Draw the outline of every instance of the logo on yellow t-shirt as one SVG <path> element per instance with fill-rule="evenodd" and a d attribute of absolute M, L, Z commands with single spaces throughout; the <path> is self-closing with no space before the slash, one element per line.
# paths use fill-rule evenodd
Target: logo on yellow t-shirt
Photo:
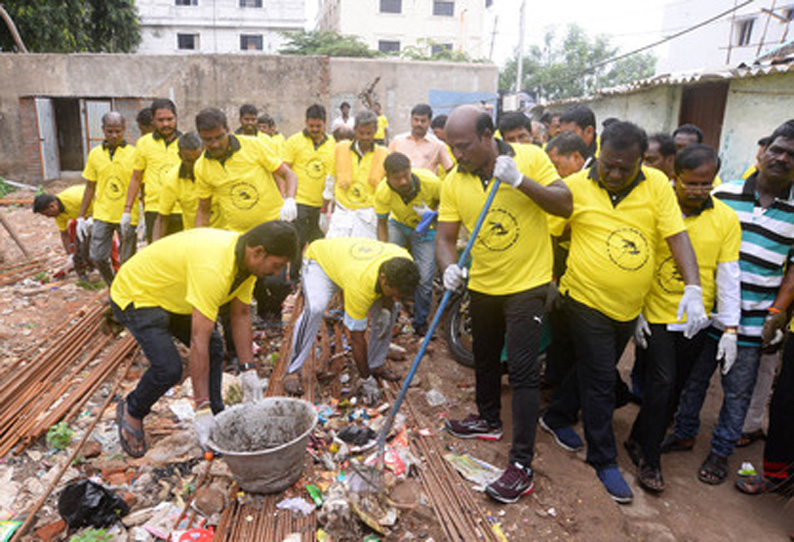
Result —
<path fill-rule="evenodd" d="M 375 258 L 382 254 L 385 248 L 385 245 L 381 243 L 373 243 L 369 240 L 365 242 L 355 243 L 349 249 L 350 257 L 356 260 L 367 261 Z"/>
<path fill-rule="evenodd" d="M 353 182 L 353 183 L 347 194 L 350 201 L 356 204 L 365 203 L 367 200 L 367 196 L 366 189 L 363 183 L 357 182 Z"/>
<path fill-rule="evenodd" d="M 508 210 L 501 208 L 497 208 L 489 211 L 479 237 L 480 242 L 490 251 L 498 252 L 505 251 L 516 243 L 519 237 L 520 229 L 517 221 L 514 215 Z"/>
<path fill-rule="evenodd" d="M 635 229 L 631 228 L 622 228 L 612 232 L 607 239 L 607 250 L 610 260 L 616 265 L 622 269 L 629 271 L 634 271 L 638 270 L 644 266 L 648 260 L 649 256 L 648 244 L 642 233 Z"/>
<path fill-rule="evenodd" d="M 325 173 L 325 166 L 323 160 L 319 158 L 314 158 L 309 161 L 306 167 L 306 173 L 309 178 L 314 180 L 319 179 L 323 177 Z"/>
<path fill-rule="evenodd" d="M 107 180 L 106 190 L 104 194 L 108 199 L 113 200 L 118 200 L 126 196 L 126 190 L 121 180 L 118 177 L 114 176 Z"/>
<path fill-rule="evenodd" d="M 256 205 L 259 199 L 259 195 L 255 186 L 247 182 L 237 182 L 230 188 L 231 200 L 235 207 L 242 210 L 246 210 L 250 209 Z"/>
<path fill-rule="evenodd" d="M 657 270 L 657 274 L 656 278 L 659 285 L 665 292 L 673 294 L 682 294 L 684 290 L 684 280 L 677 267 L 672 255 L 661 262 Z"/>

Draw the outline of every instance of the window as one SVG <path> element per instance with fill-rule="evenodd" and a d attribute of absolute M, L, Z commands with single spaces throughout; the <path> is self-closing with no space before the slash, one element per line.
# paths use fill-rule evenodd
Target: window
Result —
<path fill-rule="evenodd" d="M 401 6 L 402 0 L 380 0 L 380 13 L 401 13 Z"/>
<path fill-rule="evenodd" d="M 239 6 L 243 8 L 261 8 L 263 4 L 263 0 L 239 0 Z"/>
<path fill-rule="evenodd" d="M 178 49 L 183 50 L 199 50 L 199 34 L 177 34 L 177 45 Z"/>
<path fill-rule="evenodd" d="M 378 50 L 383 53 L 398 53 L 400 50 L 400 42 L 398 41 L 383 40 L 379 40 L 378 45 Z"/>
<path fill-rule="evenodd" d="M 794 7 L 789 7 L 784 10 L 784 14 L 783 17 L 784 17 L 786 21 L 794 21 Z"/>
<path fill-rule="evenodd" d="M 175 0 L 175 5 L 178 6 L 197 6 L 198 4 L 198 0 Z"/>
<path fill-rule="evenodd" d="M 259 51 L 263 50 L 263 35 L 240 35 L 240 49 L 244 51 L 249 50 L 255 50 Z"/>
<path fill-rule="evenodd" d="M 735 46 L 745 46 L 750 45 L 751 41 L 753 28 L 755 19 L 751 18 L 735 22 Z"/>
<path fill-rule="evenodd" d="M 454 1 L 434 0 L 433 5 L 433 15 L 446 16 L 454 16 Z"/>
<path fill-rule="evenodd" d="M 452 52 L 452 44 L 448 43 L 446 44 L 433 44 L 431 47 L 431 55 L 435 56 L 436 55 L 440 55 L 444 53 Z"/>

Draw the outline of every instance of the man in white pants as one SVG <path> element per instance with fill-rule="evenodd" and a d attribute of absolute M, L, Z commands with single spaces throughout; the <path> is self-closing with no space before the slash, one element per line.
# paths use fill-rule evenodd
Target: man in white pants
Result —
<path fill-rule="evenodd" d="M 322 323 L 324 311 L 335 293 L 341 290 L 344 298 L 344 324 L 350 332 L 352 354 L 361 378 L 359 391 L 367 404 L 376 404 L 381 397 L 375 377 L 391 380 L 400 380 L 398 376 L 385 366 L 392 330 L 399 312 L 399 299 L 413 295 L 419 281 L 418 267 L 404 247 L 365 238 L 337 238 L 318 240 L 310 244 L 306 252 L 302 273 L 302 285 L 304 296 L 304 308 L 296 323 L 293 334 L 289 366 L 284 381 L 285 390 L 292 395 L 302 395 L 301 369 L 314 346 L 316 337 Z M 372 321 L 369 349 L 365 335 L 370 317 Z"/>

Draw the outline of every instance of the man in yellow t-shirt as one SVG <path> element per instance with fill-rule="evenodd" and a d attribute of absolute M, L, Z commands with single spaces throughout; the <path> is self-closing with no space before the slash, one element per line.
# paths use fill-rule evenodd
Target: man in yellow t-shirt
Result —
<path fill-rule="evenodd" d="M 117 320 L 126 326 L 141 348 L 150 365 L 132 392 L 117 407 L 117 422 L 122 449 L 134 458 L 143 456 L 146 450 L 143 421 L 159 398 L 182 380 L 183 363 L 172 337 L 189 347 L 189 369 L 194 394 L 195 426 L 199 442 L 205 449 L 214 421 L 213 415 L 224 409 L 221 393 L 223 350 L 221 338 L 215 326 L 219 308 L 226 303 L 231 304 L 231 322 L 241 366 L 244 401 L 262 399 L 262 387 L 257 374 L 252 349 L 252 332 L 249 306 L 256 277 L 277 273 L 285 267 L 295 249 L 296 238 L 293 226 L 283 222 L 275 221 L 261 224 L 243 234 L 213 229 L 195 229 L 167 237 L 145 248 L 121 268 L 110 292 L 112 310 Z"/>
<path fill-rule="evenodd" d="M 56 195 L 48 194 L 40 194 L 35 197 L 33 205 L 34 213 L 53 218 L 59 230 L 62 244 L 65 252 L 69 255 L 65 271 L 74 266 L 76 273 L 81 280 L 87 280 L 86 272 L 89 264 L 88 249 L 90 241 L 84 242 L 76 236 L 76 221 L 78 217 L 85 190 L 85 185 L 76 185 L 62 191 Z M 90 219 L 93 207 L 92 201 L 87 213 Z"/>
<path fill-rule="evenodd" d="M 292 222 L 297 216 L 295 197 L 297 186 L 297 178 L 294 173 L 282 160 L 272 147 L 258 139 L 230 134 L 225 114 L 218 108 L 206 108 L 195 117 L 197 130 L 204 144 L 205 151 L 195 164 L 195 174 L 199 199 L 199 204 L 195 227 L 209 226 L 212 202 L 217 202 L 225 228 L 234 231 L 246 231 L 258 223 L 279 218 Z M 282 196 L 273 175 L 283 177 L 286 182 L 286 193 Z"/>
<path fill-rule="evenodd" d="M 500 413 L 502 364 L 501 351 L 507 346 L 508 370 L 512 391 L 513 439 L 507 468 L 498 480 L 488 485 L 486 491 L 495 501 L 513 503 L 533 489 L 531 464 L 534 452 L 535 431 L 540 403 L 540 368 L 538 353 L 545 304 L 552 276 L 552 255 L 546 212 L 566 217 L 571 213 L 571 193 L 560 180 L 551 162 L 541 149 L 532 145 L 512 145 L 493 137 L 495 127 L 488 113 L 475 106 L 460 106 L 450 114 L 444 129 L 457 164 L 442 184 L 436 247 L 438 266 L 444 270 L 444 287 L 454 291 L 465 285 L 466 269 L 458 267 L 456 245 L 461 224 L 472 232 L 496 177 L 501 183 L 472 249 L 472 265 L 468 284 L 475 367 L 477 412 L 462 420 L 452 419 L 447 422 L 447 430 L 457 437 L 497 440 L 502 437 Z"/>
<path fill-rule="evenodd" d="M 181 133 L 177 128 L 177 112 L 175 104 L 169 99 L 157 99 L 152 102 L 151 108 L 153 117 L 154 131 L 138 139 L 133 173 L 129 184 L 124 211 L 120 222 L 122 229 L 129 227 L 134 200 L 142 191 L 147 242 L 151 242 L 156 218 L 159 210 L 159 199 L 163 175 L 179 162 L 176 142 Z M 182 230 L 182 218 L 178 208 L 176 212 L 171 212 L 166 235 Z"/>
<path fill-rule="evenodd" d="M 86 185 L 77 220 L 77 234 L 79 238 L 87 239 L 89 226 L 86 217 L 93 215 L 89 253 L 90 259 L 97 268 L 107 284 L 111 285 L 115 273 L 110 261 L 114 232 L 118 233 L 121 241 L 120 260 L 122 264 L 136 252 L 136 232 L 132 226 L 138 224 L 138 212 L 137 199 L 133 200 L 135 204 L 134 212 L 129 218 L 129 224 L 126 228 L 120 223 L 124 213 L 125 198 L 132 173 L 135 156 L 135 147 L 125 142 L 126 120 L 117 112 L 109 112 L 102 116 L 103 143 L 95 147 L 90 151 L 83 173 Z M 93 203 L 93 214 L 90 210 Z"/>
<path fill-rule="evenodd" d="M 167 172 L 163 176 L 162 188 L 160 196 L 158 216 L 155 222 L 152 240 L 153 242 L 165 236 L 169 222 L 170 215 L 175 207 L 181 207 L 185 230 L 194 228 L 199 201 L 194 172 L 194 164 L 202 154 L 202 141 L 196 132 L 189 132 L 180 136 L 178 143 L 181 163 L 174 166 Z M 209 227 L 216 228 L 223 228 L 216 202 L 211 209 Z"/>
<path fill-rule="evenodd" d="M 576 363 L 556 392 L 550 405 L 540 422 L 543 429 L 553 434 L 558 444 L 569 450 L 580 450 L 584 445 L 571 426 L 576 422 L 580 408 L 587 441 L 587 459 L 610 496 L 618 503 L 629 503 L 633 498 L 633 493 L 617 468 L 615 440 L 612 425 L 615 402 L 616 364 L 633 332 L 646 295 L 653 283 L 655 244 L 666 241 L 685 286 L 678 308 L 679 316 L 687 315 L 685 337 L 691 337 L 707 324 L 696 258 L 682 220 L 672 187 L 664 174 L 655 169 L 642 167 L 642 159 L 647 146 L 647 135 L 633 123 L 617 121 L 603 131 L 599 158 L 594 166 L 566 178 L 565 183 L 573 194 L 574 208 L 570 217 L 571 241 L 566 271 L 560 282 L 564 310 L 569 324 Z M 559 219 L 551 225 L 552 235 L 561 235 L 566 223 Z"/>
<path fill-rule="evenodd" d="M 382 105 L 378 102 L 374 102 L 372 109 L 377 116 L 378 120 L 377 130 L 374 137 L 375 143 L 384 146 L 388 146 L 389 142 L 389 122 L 386 116 L 382 114 Z"/>
<path fill-rule="evenodd" d="M 279 157 L 283 158 L 286 141 L 283 135 L 277 129 L 275 121 L 270 115 L 264 113 L 257 118 L 257 127 L 260 132 L 270 138 L 271 141 L 274 146 Z"/>
<path fill-rule="evenodd" d="M 427 320 L 430 310 L 435 270 L 435 246 L 437 210 L 440 199 L 441 182 L 431 171 L 420 169 L 412 170 L 409 158 L 401 153 L 395 152 L 390 154 L 383 163 L 387 181 L 380 184 L 375 193 L 374 206 L 378 221 L 378 240 L 385 242 L 390 242 L 408 249 L 416 262 L 420 272 L 420 281 L 414 300 L 413 330 L 417 336 L 425 336 L 427 329 Z"/>
<path fill-rule="evenodd" d="M 399 299 L 413 295 L 419 280 L 418 268 L 406 250 L 398 246 L 369 239 L 349 238 L 319 239 L 310 244 L 306 252 L 301 279 L 305 306 L 294 327 L 289 365 L 284 383 L 286 391 L 294 395 L 302 395 L 301 368 L 314 346 L 326 307 L 335 293 L 341 290 L 344 301 L 344 325 L 349 330 L 353 357 L 361 379 L 359 391 L 367 404 L 374 404 L 381 398 L 375 377 L 399 381 L 398 376 L 385 366 L 393 327 L 399 312 Z M 369 319 L 372 319 L 368 345 L 365 337 Z"/>
<path fill-rule="evenodd" d="M 236 135 L 243 135 L 255 137 L 259 134 L 258 124 L 258 110 L 253 104 L 243 104 L 239 109 L 239 116 L 240 126 L 235 132 Z"/>
<path fill-rule="evenodd" d="M 377 117 L 372 111 L 366 110 L 355 115 L 355 139 L 340 141 L 335 146 L 333 171 L 327 180 L 323 196 L 325 200 L 335 200 L 334 210 L 331 216 L 327 237 L 364 237 L 375 239 L 377 235 L 377 222 L 373 207 L 373 196 L 384 175 L 383 162 L 388 153 L 386 148 L 374 143 L 374 135 L 377 129 Z"/>
<path fill-rule="evenodd" d="M 683 336 L 684 324 L 678 322 L 677 307 L 684 290 L 684 283 L 667 244 L 658 239 L 654 261 L 655 270 L 651 288 L 644 300 L 643 310 L 638 319 L 635 338 L 643 401 L 626 446 L 638 469 L 638 481 L 642 487 L 657 493 L 664 488 L 660 462 L 661 444 L 689 372 L 705 346 L 707 333 L 705 329 L 690 339 Z M 724 327 L 719 356 L 728 369 L 736 359 L 737 347 L 736 341 L 741 309 L 739 254 L 741 243 L 741 227 L 735 211 L 719 200 L 710 196 L 713 180 L 719 168 L 720 161 L 715 150 L 703 144 L 693 144 L 679 151 L 674 164 L 674 186 L 678 204 L 684 216 L 684 222 L 697 257 L 705 307 L 710 311 L 717 303 L 714 316 Z"/>
<path fill-rule="evenodd" d="M 327 204 L 323 199 L 324 181 L 333 168 L 335 140 L 325 132 L 326 122 L 326 111 L 323 105 L 313 104 L 306 109 L 304 130 L 292 135 L 286 142 L 284 156 L 284 160 L 295 173 L 298 179 L 296 199 L 297 213 L 295 224 L 298 234 L 299 251 L 291 264 L 290 275 L 293 282 L 298 280 L 302 259 L 302 252 L 305 245 L 324 236 L 320 226 L 320 217 L 322 212 L 326 211 Z"/>

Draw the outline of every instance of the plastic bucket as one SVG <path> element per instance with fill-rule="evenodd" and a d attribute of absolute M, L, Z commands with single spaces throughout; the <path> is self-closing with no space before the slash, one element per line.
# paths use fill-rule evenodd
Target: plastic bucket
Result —
<path fill-rule="evenodd" d="M 210 446 L 220 453 L 234 475 L 240 488 L 250 493 L 271 493 L 278 492 L 292 485 L 302 475 L 308 438 L 317 423 L 316 410 L 312 404 L 304 400 L 279 397 L 265 399 L 255 403 L 245 403 L 228 408 L 216 416 L 216 425 L 210 439 Z"/>

